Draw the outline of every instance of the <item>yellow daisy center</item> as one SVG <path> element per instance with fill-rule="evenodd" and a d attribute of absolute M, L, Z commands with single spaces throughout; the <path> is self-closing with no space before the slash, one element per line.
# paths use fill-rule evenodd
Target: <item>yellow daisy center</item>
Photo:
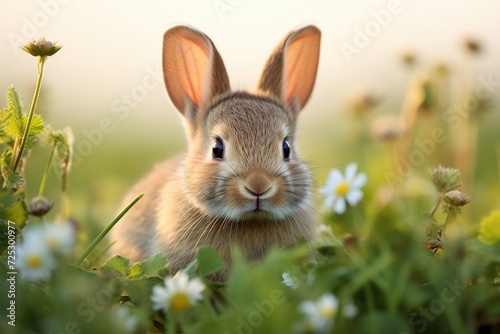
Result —
<path fill-rule="evenodd" d="M 183 311 L 187 309 L 191 306 L 191 303 L 187 294 L 183 292 L 178 292 L 172 296 L 170 300 L 170 305 L 171 309 L 177 312 L 179 312 Z"/>
<path fill-rule="evenodd" d="M 327 307 L 323 307 L 319 309 L 319 314 L 321 318 L 328 319 L 333 318 L 335 314 L 335 309 L 333 308 Z"/>
<path fill-rule="evenodd" d="M 345 196 L 349 190 L 349 185 L 346 181 L 342 182 L 336 187 L 335 191 L 338 196 Z"/>
<path fill-rule="evenodd" d="M 40 257 L 35 255 L 27 258 L 27 263 L 28 267 L 33 268 L 37 268 L 41 266 L 42 262 Z"/>

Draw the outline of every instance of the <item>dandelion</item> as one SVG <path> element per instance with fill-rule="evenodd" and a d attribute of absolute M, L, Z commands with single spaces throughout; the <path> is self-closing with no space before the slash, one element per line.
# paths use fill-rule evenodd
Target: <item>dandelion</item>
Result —
<path fill-rule="evenodd" d="M 338 214 L 343 214 L 346 209 L 346 202 L 353 206 L 359 202 L 363 196 L 361 189 L 366 183 L 366 174 L 362 173 L 356 175 L 357 169 L 357 163 L 350 163 L 345 170 L 345 175 L 342 175 L 341 171 L 337 169 L 333 169 L 329 174 L 326 186 L 322 187 L 318 192 L 325 197 L 323 206 L 328 209 L 332 208 Z"/>
<path fill-rule="evenodd" d="M 165 282 L 164 286 L 156 285 L 153 289 L 151 297 L 153 304 L 153 309 L 158 310 L 162 309 L 166 311 L 171 309 L 175 312 L 181 312 L 187 310 L 199 301 L 203 299 L 202 292 L 204 290 L 205 286 L 200 279 L 196 278 L 190 280 L 187 274 L 183 272 L 179 272 L 172 278 L 169 277 L 165 278 Z"/>
<path fill-rule="evenodd" d="M 333 294 L 328 293 L 323 295 L 315 301 L 306 300 L 301 303 L 299 307 L 300 311 L 306 316 L 305 321 L 302 327 L 302 331 L 316 333 L 324 333 L 329 331 L 333 327 L 335 318 L 337 314 L 339 306 L 339 301 Z M 344 306 L 343 317 L 351 318 L 357 315 L 357 308 L 351 303 L 349 303 Z"/>
<path fill-rule="evenodd" d="M 27 230 L 24 236 L 23 242 L 18 245 L 17 252 L 17 264 L 20 271 L 20 275 L 22 279 L 30 281 L 40 281 L 48 279 L 50 277 L 51 269 L 55 266 L 56 262 L 53 256 L 43 238 L 35 231 L 31 232 Z"/>
<path fill-rule="evenodd" d="M 482 219 L 480 223 L 478 239 L 482 242 L 486 244 L 490 244 L 491 245 L 500 242 L 500 210 L 496 210 L 486 217 Z"/>

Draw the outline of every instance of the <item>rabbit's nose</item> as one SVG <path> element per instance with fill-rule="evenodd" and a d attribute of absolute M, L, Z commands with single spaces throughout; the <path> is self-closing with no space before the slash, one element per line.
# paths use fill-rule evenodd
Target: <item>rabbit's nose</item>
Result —
<path fill-rule="evenodd" d="M 251 189 L 249 189 L 246 185 L 244 189 L 252 195 L 256 197 L 261 197 L 271 190 L 271 187 L 270 187 L 265 190 L 258 192 L 256 192 Z"/>
<path fill-rule="evenodd" d="M 255 197 L 264 198 L 271 197 L 275 191 L 274 190 L 275 187 L 271 179 L 264 174 L 260 173 L 256 173 L 254 172 L 248 176 L 245 180 L 244 185 L 244 191 L 249 195 Z"/>

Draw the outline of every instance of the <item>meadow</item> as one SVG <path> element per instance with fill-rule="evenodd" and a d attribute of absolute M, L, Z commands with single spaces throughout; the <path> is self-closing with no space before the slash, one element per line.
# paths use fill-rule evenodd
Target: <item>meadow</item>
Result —
<path fill-rule="evenodd" d="M 120 143 L 134 133 L 123 133 L 100 146 L 85 160 L 85 146 L 75 147 L 71 128 L 52 129 L 37 106 L 38 93 L 45 94 L 40 75 L 51 76 L 44 62 L 57 66 L 58 45 L 42 39 L 25 46 L 39 66 L 33 101 L 28 103 L 31 92 L 7 88 L 7 104 L 0 113 L 1 182 L 0 199 L 0 267 L 2 286 L 0 308 L 7 311 L 0 323 L 1 333 L 302 333 L 500 333 L 500 201 L 499 197 L 500 155 L 497 78 L 480 74 L 468 81 L 455 74 L 446 64 L 438 63 L 428 68 L 419 68 L 418 55 L 404 54 L 399 61 L 407 75 L 407 85 L 390 114 L 380 109 L 382 97 L 364 90 L 346 98 L 344 114 L 327 135 L 312 129 L 301 149 L 324 160 L 309 162 L 315 181 L 315 195 L 320 230 L 315 241 L 272 250 L 260 263 L 247 263 L 235 247 L 230 275 L 226 283 L 213 283 L 209 277 L 225 266 L 219 255 L 209 247 L 199 247 L 196 260 L 174 277 L 169 272 L 167 258 L 160 253 L 140 263 L 132 263 L 126 258 L 109 255 L 107 232 L 127 209 L 115 207 L 132 182 L 162 155 L 182 150 L 182 137 L 168 138 L 170 148 L 153 138 Z M 472 61 L 481 54 L 481 44 L 467 39 L 462 50 Z M 102 123 L 86 137 L 89 143 L 100 141 L 113 124 Z M 133 153 L 148 148 L 139 165 Z M 97 167 L 85 168 L 90 158 Z M 75 179 L 71 169 L 79 169 Z M 121 178 L 112 175 L 120 169 Z"/>

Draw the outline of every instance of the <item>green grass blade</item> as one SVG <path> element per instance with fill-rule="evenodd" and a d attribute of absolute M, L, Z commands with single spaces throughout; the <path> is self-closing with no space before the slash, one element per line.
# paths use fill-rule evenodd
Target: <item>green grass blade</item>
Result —
<path fill-rule="evenodd" d="M 125 214 L 145 195 L 143 194 L 139 194 L 125 209 L 121 211 L 113 221 L 104 229 L 88 247 L 80 257 L 75 263 L 76 266 L 79 266 L 81 263 L 88 255 L 107 234 Z"/>

